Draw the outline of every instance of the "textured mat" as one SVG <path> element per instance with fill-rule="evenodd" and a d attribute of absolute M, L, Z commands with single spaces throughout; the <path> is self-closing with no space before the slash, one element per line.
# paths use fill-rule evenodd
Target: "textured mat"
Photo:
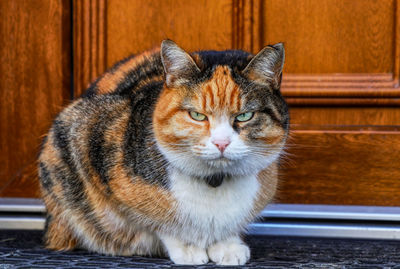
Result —
<path fill-rule="evenodd" d="M 249 263 L 241 268 L 400 268 L 400 241 L 323 239 L 307 238 L 263 237 L 247 237 L 247 241 L 252 251 L 252 257 Z M 114 257 L 95 254 L 80 250 L 69 252 L 56 252 L 43 249 L 41 240 L 43 232 L 33 231 L 0 231 L 0 268 L 132 268 L 191 268 L 187 266 L 175 266 L 167 258 L 129 257 Z M 210 263 L 197 268 L 215 268 L 214 264 Z M 231 268 L 226 266 L 220 268 Z"/>

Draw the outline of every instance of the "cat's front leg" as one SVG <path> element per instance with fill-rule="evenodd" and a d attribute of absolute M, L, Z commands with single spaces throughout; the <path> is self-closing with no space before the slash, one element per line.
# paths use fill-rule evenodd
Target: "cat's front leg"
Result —
<path fill-rule="evenodd" d="M 223 241 L 220 241 L 210 246 L 207 251 L 209 258 L 214 262 L 219 265 L 243 265 L 249 260 L 250 256 L 250 250 L 248 246 L 238 237 L 240 236 L 235 236 Z"/>
<path fill-rule="evenodd" d="M 208 263 L 209 259 L 207 253 L 205 249 L 191 244 L 187 244 L 176 238 L 170 236 L 160 235 L 160 238 L 171 260 L 176 264 L 196 265 Z"/>

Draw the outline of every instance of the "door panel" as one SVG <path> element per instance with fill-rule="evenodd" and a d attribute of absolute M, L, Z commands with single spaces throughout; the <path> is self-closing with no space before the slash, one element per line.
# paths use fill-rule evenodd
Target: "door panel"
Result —
<path fill-rule="evenodd" d="M 330 126 L 324 128 L 311 126 L 307 129 L 302 125 L 300 129 L 293 129 L 288 144 L 288 155 L 283 157 L 282 164 L 284 168 L 280 179 L 281 185 L 277 197 L 277 202 L 292 203 L 323 204 L 356 205 L 366 205 L 387 206 L 400 205 L 400 171 L 399 167 L 400 153 L 400 126 L 395 128 L 390 127 Z"/>
<path fill-rule="evenodd" d="M 279 198 L 282 202 L 295 203 L 373 205 L 400 205 L 399 189 L 398 182 L 400 166 L 396 161 L 399 157 L 396 148 L 400 138 L 399 128 L 400 120 L 398 107 L 400 103 L 399 78 L 399 1 L 264 1 L 265 7 L 263 14 L 264 43 L 271 43 L 284 39 L 287 45 L 287 61 L 282 91 L 291 106 L 292 137 L 288 146 L 289 161 L 281 166 L 281 194 Z"/>
<path fill-rule="evenodd" d="M 389 0 L 332 0 L 328 1 L 312 0 L 266 0 L 264 4 L 262 29 L 263 33 L 262 44 L 266 44 L 285 41 L 287 52 L 287 58 L 285 68 L 286 73 L 316 74 L 321 73 L 391 73 L 393 69 L 393 63 L 395 15 L 395 0 Z"/>
<path fill-rule="evenodd" d="M 0 196 L 7 197 L 38 197 L 38 186 L 36 166 L 36 159 L 41 139 L 48 129 L 53 118 L 69 98 L 70 88 L 70 70 L 69 51 L 70 37 L 69 19 L 70 9 L 67 1 L 48 1 L 23 0 L 19 1 L 0 1 L 0 90 Z"/>
<path fill-rule="evenodd" d="M 89 1 L 75 1 L 75 13 L 74 18 L 75 40 L 74 44 L 75 58 L 74 72 L 76 77 L 74 91 L 77 97 L 86 89 L 89 82 L 93 80 L 108 67 L 128 56 L 160 45 L 162 40 L 170 38 L 189 51 L 205 49 L 214 49 L 219 50 L 231 48 L 233 27 L 232 13 L 234 8 L 230 0 L 213 1 L 183 0 L 150 1 L 142 0 L 110 0 L 106 2 L 98 0 Z"/>
<path fill-rule="evenodd" d="M 190 51 L 205 49 L 211 49 L 222 50 L 230 47 L 232 39 L 232 19 L 227 19 L 232 17 L 232 1 L 228 0 L 213 1 L 183 0 L 149 1 L 144 0 L 126 1 L 113 0 L 108 2 L 107 9 L 107 43 L 108 47 L 107 54 L 107 60 L 108 66 L 132 53 L 137 53 L 155 46 L 159 46 L 162 40 L 168 38 L 172 39 L 183 47 Z M 121 10 L 123 10 L 123 14 L 121 17 Z"/>

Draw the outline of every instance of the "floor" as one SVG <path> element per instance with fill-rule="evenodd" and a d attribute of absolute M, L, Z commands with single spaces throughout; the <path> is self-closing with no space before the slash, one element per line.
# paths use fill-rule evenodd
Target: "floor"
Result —
<path fill-rule="evenodd" d="M 249 263 L 241 268 L 400 268 L 400 241 L 359 240 L 343 239 L 304 238 L 274 237 L 254 237 L 250 236 L 246 239 L 252 251 L 252 257 Z M 43 233 L 39 231 L 0 231 L 0 268 L 122 268 L 191 268 L 187 266 L 175 266 L 167 258 L 129 257 L 113 257 L 91 253 L 81 250 L 70 252 L 54 252 L 43 249 L 41 238 Z M 210 263 L 197 268 L 215 268 L 214 264 Z"/>

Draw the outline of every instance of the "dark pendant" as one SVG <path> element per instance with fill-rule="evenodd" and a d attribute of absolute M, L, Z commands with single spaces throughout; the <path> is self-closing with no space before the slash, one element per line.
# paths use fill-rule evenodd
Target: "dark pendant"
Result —
<path fill-rule="evenodd" d="M 226 176 L 225 174 L 213 174 L 215 175 L 211 175 L 204 178 L 206 181 L 208 185 L 215 188 L 219 186 L 223 183 L 223 181 Z"/>

